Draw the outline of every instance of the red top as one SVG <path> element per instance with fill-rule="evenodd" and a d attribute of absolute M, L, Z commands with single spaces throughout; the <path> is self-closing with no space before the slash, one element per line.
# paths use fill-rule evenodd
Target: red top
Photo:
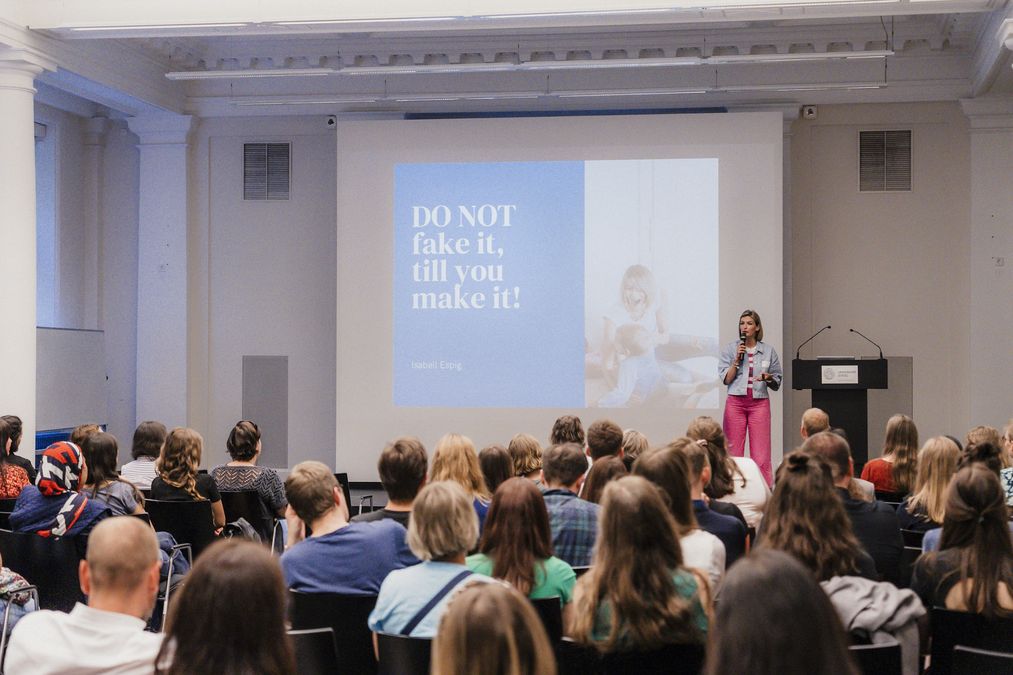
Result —
<path fill-rule="evenodd" d="M 8 463 L 5 464 L 0 472 L 0 498 L 5 499 L 12 499 L 18 497 L 23 487 L 30 483 L 27 473 L 22 467 Z"/>
<path fill-rule="evenodd" d="M 896 492 L 896 488 L 892 474 L 893 463 L 887 461 L 881 458 L 876 458 L 865 464 L 861 474 L 862 479 L 873 483 L 877 491 L 890 492 Z"/>

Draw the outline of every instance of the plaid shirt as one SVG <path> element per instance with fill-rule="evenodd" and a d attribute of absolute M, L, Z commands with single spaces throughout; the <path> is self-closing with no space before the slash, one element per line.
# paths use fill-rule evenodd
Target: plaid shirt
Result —
<path fill-rule="evenodd" d="M 572 566 L 583 567 L 590 565 L 596 534 L 599 505 L 581 499 L 574 493 L 566 489 L 549 489 L 543 493 L 550 520 L 555 556 L 565 561 Z"/>

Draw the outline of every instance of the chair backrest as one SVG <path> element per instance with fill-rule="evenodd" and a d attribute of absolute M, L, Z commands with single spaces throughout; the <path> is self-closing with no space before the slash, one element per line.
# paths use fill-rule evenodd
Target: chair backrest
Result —
<path fill-rule="evenodd" d="M 20 574 L 38 588 L 41 608 L 69 612 L 77 602 L 85 602 L 86 598 L 80 587 L 78 572 L 80 557 L 73 537 L 59 538 L 43 537 L 34 533 L 18 533 L 0 530 L 0 552 L 5 566 Z"/>
<path fill-rule="evenodd" d="M 145 507 L 156 530 L 171 533 L 178 543 L 190 543 L 195 560 L 203 550 L 216 540 L 212 518 L 211 505 L 210 501 L 172 501 L 146 500 Z"/>
<path fill-rule="evenodd" d="M 372 635 L 366 622 L 376 603 L 376 596 L 354 596 L 329 593 L 307 593 L 289 590 L 289 606 L 292 629 L 333 628 L 342 672 L 371 674 L 376 672 L 377 665 L 373 650 Z"/>
<path fill-rule="evenodd" d="M 287 631 L 294 649 L 297 665 L 297 672 L 309 675 L 322 675 L 335 673 L 339 672 L 336 643 L 333 630 L 329 628 L 314 628 L 316 629 L 293 630 Z"/>
<path fill-rule="evenodd" d="M 554 645 L 557 663 L 558 675 L 599 675 L 604 672 L 600 653 L 595 647 L 576 642 L 571 638 L 565 637 Z"/>
<path fill-rule="evenodd" d="M 348 475 L 346 472 L 336 473 L 333 474 L 341 487 L 349 512 L 349 516 L 356 515 L 352 513 L 351 497 Z"/>
<path fill-rule="evenodd" d="M 590 566 L 574 566 L 572 568 L 575 573 L 578 579 L 590 570 Z"/>
<path fill-rule="evenodd" d="M 10 516 L 12 512 L 6 511 L 0 511 L 0 529 L 7 530 L 11 530 L 10 523 Z"/>
<path fill-rule="evenodd" d="M 947 675 L 952 672 L 954 649 L 957 645 L 1001 652 L 1009 649 L 1013 642 L 1013 619 L 989 619 L 981 615 L 934 607 L 931 611 L 931 659 L 933 675 Z"/>
<path fill-rule="evenodd" d="M 242 491 L 220 491 L 223 506 L 227 523 L 237 520 L 241 517 L 248 521 L 264 542 L 271 543 L 274 525 L 274 517 L 269 513 L 257 491 L 253 490 L 246 490 Z"/>
<path fill-rule="evenodd" d="M 954 649 L 952 667 L 952 672 L 961 675 L 1008 675 L 1013 672 L 1013 653 L 985 650 L 958 645 Z M 1013 650 L 1013 644 L 1009 647 Z"/>
<path fill-rule="evenodd" d="M 922 555 L 922 551 L 920 547 L 905 546 L 902 551 L 898 566 L 898 577 L 897 584 L 899 588 L 908 588 L 910 585 L 910 581 L 914 565 L 918 558 Z"/>
<path fill-rule="evenodd" d="M 562 638 L 563 632 L 563 627 L 561 606 L 561 602 L 559 596 L 554 596 L 547 598 L 529 599 L 537 612 L 545 628 L 547 634 L 551 643 L 559 642 Z"/>
<path fill-rule="evenodd" d="M 903 502 L 905 495 L 900 493 L 876 490 L 875 495 L 876 500 L 892 503 L 899 503 Z"/>
<path fill-rule="evenodd" d="M 619 651 L 602 654 L 603 671 L 607 675 L 627 675 L 634 673 L 641 675 L 697 675 L 703 670 L 705 655 L 705 646 L 701 644 L 670 644 L 654 650 L 636 651 Z"/>
<path fill-rule="evenodd" d="M 903 540 L 905 546 L 921 548 L 925 532 L 913 530 L 900 529 Z"/>
<path fill-rule="evenodd" d="M 377 633 L 378 653 L 379 660 L 378 667 L 378 675 L 428 675 L 430 671 L 432 640 L 427 638 L 419 638 L 383 633 Z"/>
<path fill-rule="evenodd" d="M 902 675 L 902 663 L 901 650 L 899 642 L 894 641 L 888 643 L 855 645 L 849 646 L 849 651 L 854 658 L 860 670 L 863 675 Z"/>
<path fill-rule="evenodd" d="M 0 511 L 9 512 L 7 513 L 13 512 L 17 499 L 15 498 L 8 499 L 0 499 Z"/>

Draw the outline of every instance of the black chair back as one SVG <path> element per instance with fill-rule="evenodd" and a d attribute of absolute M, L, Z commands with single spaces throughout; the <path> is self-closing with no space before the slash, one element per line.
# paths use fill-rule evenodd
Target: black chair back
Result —
<path fill-rule="evenodd" d="M 909 588 L 913 568 L 916 561 L 922 555 L 922 551 L 920 547 L 905 546 L 902 551 L 898 566 L 898 577 L 897 584 L 899 588 Z"/>
<path fill-rule="evenodd" d="M 529 599 L 539 616 L 545 629 L 551 643 L 557 643 L 562 639 L 563 629 L 561 602 L 559 596 L 555 596 L 547 598 Z"/>
<path fill-rule="evenodd" d="M 4 511 L 0 511 L 0 529 L 7 530 L 11 530 L 10 521 L 10 517 L 12 512 Z"/>
<path fill-rule="evenodd" d="M 892 503 L 899 503 L 903 502 L 906 495 L 901 493 L 876 490 L 875 495 L 876 500 Z"/>
<path fill-rule="evenodd" d="M 1008 675 L 1013 672 L 1013 653 L 991 651 L 967 647 L 959 645 L 954 648 L 953 657 L 952 672 L 958 675 Z"/>
<path fill-rule="evenodd" d="M 705 646 L 701 644 L 672 644 L 650 651 L 617 651 L 602 655 L 603 672 L 607 675 L 629 675 L 634 672 L 640 675 L 697 675 L 703 670 L 705 655 Z"/>
<path fill-rule="evenodd" d="M 578 579 L 590 570 L 590 566 L 574 566 L 572 568 L 575 573 Z"/>
<path fill-rule="evenodd" d="M 334 634 L 332 628 L 315 628 L 317 629 L 290 630 L 288 634 L 291 640 L 295 654 L 298 673 L 308 675 L 330 675 L 338 672 L 338 661 Z"/>
<path fill-rule="evenodd" d="M 853 645 L 848 648 L 863 675 L 902 675 L 902 660 L 900 644 L 894 641 L 889 643 Z"/>
<path fill-rule="evenodd" d="M 0 552 L 5 566 L 20 574 L 38 588 L 41 608 L 69 612 L 77 602 L 86 602 L 86 598 L 80 587 L 78 572 L 80 558 L 74 538 L 57 538 L 43 537 L 33 533 L 18 533 L 0 530 Z"/>
<path fill-rule="evenodd" d="M 17 499 L 15 498 L 11 498 L 9 499 L 0 499 L 0 511 L 7 512 L 13 512 Z"/>
<path fill-rule="evenodd" d="M 383 633 L 377 633 L 378 653 L 379 658 L 378 669 L 378 675 L 428 675 L 430 671 L 432 640 L 427 638 L 419 638 Z"/>
<path fill-rule="evenodd" d="M 376 605 L 376 596 L 353 596 L 328 593 L 307 593 L 289 590 L 289 606 L 292 629 L 333 628 L 341 673 L 370 675 L 376 672 L 377 664 L 373 649 L 372 634 L 367 625 L 368 616 Z"/>
<path fill-rule="evenodd" d="M 933 675 L 947 675 L 956 672 L 953 668 L 954 649 L 958 645 L 974 648 L 1001 652 L 1008 650 L 1013 643 L 1013 619 L 989 619 L 980 615 L 934 607 L 931 611 L 931 662 Z"/>
<path fill-rule="evenodd" d="M 268 511 L 257 491 L 253 490 L 246 490 L 242 491 L 220 491 L 220 493 L 227 523 L 237 520 L 241 517 L 251 524 L 264 543 L 270 545 L 272 541 L 275 519 Z"/>
<path fill-rule="evenodd" d="M 352 511 L 351 498 L 348 475 L 345 471 L 340 473 L 337 472 L 333 474 L 342 489 L 342 492 L 349 512 L 349 516 L 356 515 Z"/>
<path fill-rule="evenodd" d="M 191 545 L 193 558 L 197 558 L 203 550 L 216 540 L 210 501 L 172 501 L 146 500 L 145 508 L 155 529 L 172 534 L 178 543 L 187 543 Z"/>
<path fill-rule="evenodd" d="M 905 546 L 921 548 L 925 532 L 913 530 L 900 529 L 903 540 Z"/>
<path fill-rule="evenodd" d="M 151 489 L 149 488 L 140 488 L 137 490 L 141 493 L 145 500 L 146 500 L 150 499 L 151 495 Z"/>
<path fill-rule="evenodd" d="M 565 636 L 563 639 L 554 645 L 558 671 L 558 675 L 600 675 L 604 672 L 600 654 L 597 649 L 592 646 L 580 644 Z"/>

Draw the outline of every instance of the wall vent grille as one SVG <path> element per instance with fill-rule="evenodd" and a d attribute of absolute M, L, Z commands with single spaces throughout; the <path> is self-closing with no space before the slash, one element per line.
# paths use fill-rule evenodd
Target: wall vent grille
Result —
<path fill-rule="evenodd" d="M 244 173 L 243 187 L 245 200 L 288 200 L 290 191 L 291 147 L 289 143 L 248 143 L 243 145 L 244 153 L 243 161 Z"/>
<path fill-rule="evenodd" d="M 861 131 L 859 142 L 860 147 L 859 180 L 860 192 L 911 191 L 911 130 L 891 130 L 889 131 Z"/>

